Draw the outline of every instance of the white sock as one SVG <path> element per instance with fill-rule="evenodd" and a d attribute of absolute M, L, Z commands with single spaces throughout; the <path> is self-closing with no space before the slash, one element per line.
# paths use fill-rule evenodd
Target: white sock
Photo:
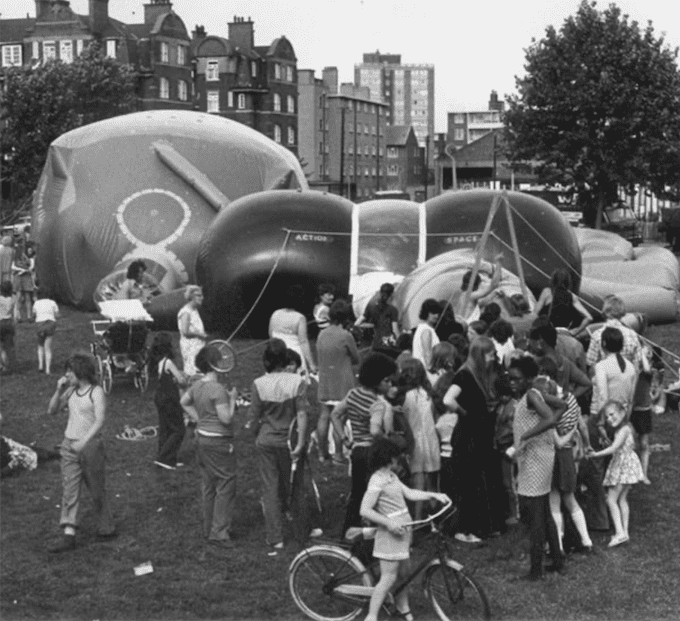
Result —
<path fill-rule="evenodd" d="M 589 535 L 585 518 L 584 514 L 581 508 L 577 507 L 571 514 L 572 519 L 580 535 L 583 546 L 592 546 L 592 541 Z"/>
<path fill-rule="evenodd" d="M 65 526 L 64 529 L 64 535 L 66 535 L 75 536 L 76 532 L 75 528 L 71 526 Z"/>
<path fill-rule="evenodd" d="M 560 552 L 564 553 L 563 552 L 564 525 L 564 522 L 561 510 L 558 509 L 556 512 L 551 511 L 552 516 L 555 523 L 558 535 L 558 539 L 560 548 Z"/>

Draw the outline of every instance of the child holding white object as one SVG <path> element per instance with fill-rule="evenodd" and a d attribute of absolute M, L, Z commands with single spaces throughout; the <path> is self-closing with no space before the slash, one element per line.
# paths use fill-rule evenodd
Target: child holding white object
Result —
<path fill-rule="evenodd" d="M 628 408 L 618 401 L 610 400 L 604 405 L 604 415 L 607 425 L 614 434 L 614 438 L 612 444 L 606 448 L 596 452 L 588 452 L 586 457 L 593 458 L 613 455 L 604 478 L 603 484 L 607 489 L 607 503 L 615 528 L 615 533 L 607 547 L 613 547 L 629 541 L 629 508 L 627 496 L 632 485 L 643 480 L 644 476 L 640 461 L 635 451 L 635 441 L 633 431 L 628 419 Z"/>
<path fill-rule="evenodd" d="M 444 503 L 449 502 L 449 497 L 445 494 L 415 490 L 406 486 L 400 481 L 395 472 L 399 467 L 398 459 L 402 449 L 388 439 L 377 439 L 372 447 L 369 458 L 369 472 L 372 472 L 361 506 L 361 516 L 378 525 L 373 554 L 380 562 L 380 579 L 374 589 L 365 621 L 377 621 L 379 611 L 390 589 L 395 583 L 400 572 L 407 569 L 410 551 L 411 533 L 406 525 L 412 520 L 405 501 L 425 501 L 434 500 Z M 409 609 L 408 593 L 405 588 L 395 598 L 396 608 L 406 621 L 414 621 Z"/>

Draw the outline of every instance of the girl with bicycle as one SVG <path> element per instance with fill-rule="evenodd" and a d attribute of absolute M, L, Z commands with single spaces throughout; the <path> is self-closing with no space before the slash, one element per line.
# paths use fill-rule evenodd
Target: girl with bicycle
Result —
<path fill-rule="evenodd" d="M 400 572 L 407 569 L 411 539 L 411 532 L 407 525 L 412 520 L 405 501 L 416 502 L 434 500 L 444 503 L 450 502 L 448 496 L 440 493 L 415 490 L 404 485 L 397 476 L 401 448 L 388 439 L 382 438 L 376 440 L 371 448 L 369 456 L 369 469 L 370 477 L 367 490 L 363 497 L 360 512 L 362 517 L 378 525 L 374 546 L 373 556 L 380 561 L 380 579 L 373 592 L 365 621 L 377 621 L 378 614 L 390 589 L 395 583 Z M 414 621 L 409 608 L 408 593 L 405 588 L 395 596 L 395 604 L 398 611 L 406 621 Z"/>

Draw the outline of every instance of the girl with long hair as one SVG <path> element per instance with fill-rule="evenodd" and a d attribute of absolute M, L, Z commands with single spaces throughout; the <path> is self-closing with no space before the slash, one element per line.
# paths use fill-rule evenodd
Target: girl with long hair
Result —
<path fill-rule="evenodd" d="M 496 349 L 491 339 L 481 336 L 472 341 L 467 359 L 454 377 L 452 383 L 443 400 L 444 404 L 449 410 L 458 414 L 459 419 L 451 438 L 452 462 L 452 472 L 456 473 L 456 480 L 452 485 L 459 507 L 458 540 L 469 543 L 476 543 L 496 530 L 493 515 L 492 481 L 494 477 L 490 471 L 493 459 L 494 418 L 488 410 L 487 402 L 491 393 L 492 370 L 496 360 Z"/>

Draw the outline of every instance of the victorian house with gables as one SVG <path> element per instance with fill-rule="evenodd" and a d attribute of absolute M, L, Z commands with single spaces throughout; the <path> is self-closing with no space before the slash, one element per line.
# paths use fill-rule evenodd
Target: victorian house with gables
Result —
<path fill-rule="evenodd" d="M 195 94 L 196 108 L 201 111 L 219 115 L 245 124 L 283 145 L 297 155 L 298 149 L 297 80 L 297 61 L 292 44 L 283 36 L 266 46 L 256 46 L 254 40 L 254 26 L 250 18 L 234 17 L 234 21 L 228 24 L 228 38 L 205 34 L 204 28 L 197 26 L 193 34 L 193 52 L 195 61 Z"/>
<path fill-rule="evenodd" d="M 107 0 L 89 0 L 89 15 L 79 15 L 72 10 L 68 0 L 35 0 L 36 17 L 0 20 L 0 32 L 1 64 L 3 69 L 15 66 L 34 66 L 55 58 L 70 64 L 94 39 L 100 43 L 103 53 L 135 68 L 139 75 L 140 109 L 176 108 L 193 109 L 192 70 L 190 39 L 183 21 L 173 10 L 170 0 L 152 0 L 144 6 L 144 22 L 140 24 L 126 24 L 109 16 Z"/>

